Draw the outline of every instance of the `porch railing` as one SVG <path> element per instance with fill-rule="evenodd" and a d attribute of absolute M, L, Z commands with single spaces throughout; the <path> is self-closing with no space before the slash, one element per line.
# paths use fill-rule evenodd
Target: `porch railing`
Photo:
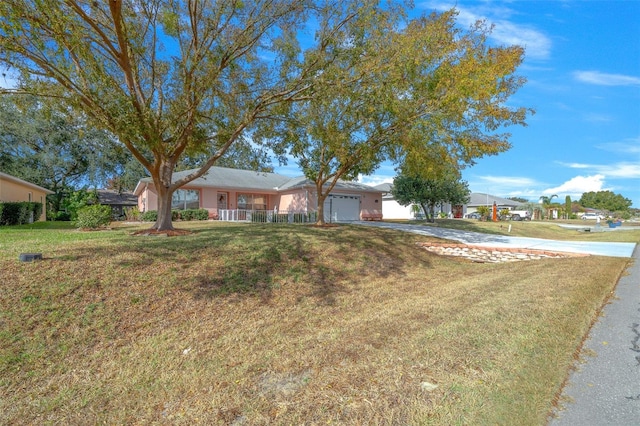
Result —
<path fill-rule="evenodd" d="M 244 222 L 271 223 L 309 223 L 316 222 L 317 212 L 307 212 L 264 210 L 225 209 L 218 209 L 218 220 L 224 221 L 235 222 L 239 221 Z"/>

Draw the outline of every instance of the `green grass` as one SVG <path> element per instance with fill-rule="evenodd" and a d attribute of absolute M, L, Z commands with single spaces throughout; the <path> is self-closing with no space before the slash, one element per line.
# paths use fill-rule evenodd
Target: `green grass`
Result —
<path fill-rule="evenodd" d="M 120 226 L 106 231 L 82 232 L 58 225 L 0 228 L 0 420 L 0 424 L 129 424 L 133 423 L 208 424 L 492 424 L 544 424 L 584 335 L 628 262 L 624 259 L 601 257 L 554 259 L 506 264 L 475 264 L 459 259 L 441 257 L 417 248 L 415 243 L 430 238 L 373 228 L 352 226 L 326 227 L 193 222 L 177 224 L 194 232 L 190 236 L 174 237 L 132 236 L 141 226 Z M 19 252 L 42 251 L 43 262 L 19 263 Z M 425 383 L 438 385 L 426 391 Z"/>

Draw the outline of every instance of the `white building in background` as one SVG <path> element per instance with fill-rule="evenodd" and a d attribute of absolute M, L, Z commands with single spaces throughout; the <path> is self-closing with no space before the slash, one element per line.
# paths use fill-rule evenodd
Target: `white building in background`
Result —
<path fill-rule="evenodd" d="M 494 201 L 499 209 L 513 209 L 522 203 L 511 200 L 484 193 L 471 193 L 469 203 L 461 206 L 452 206 L 449 204 L 444 204 L 436 207 L 436 214 L 441 212 L 445 214 L 449 217 L 461 218 L 470 213 L 476 212 L 478 207 L 483 206 L 493 207 Z M 391 193 L 392 184 L 388 183 L 384 183 L 374 187 L 382 192 L 382 210 L 384 219 L 408 220 L 415 219 L 416 216 L 411 205 L 407 206 L 402 206 L 396 201 Z M 421 207 L 419 213 L 423 215 Z"/>
<path fill-rule="evenodd" d="M 414 205 L 402 206 L 396 201 L 390 191 L 391 191 L 392 184 L 388 183 L 384 183 L 374 187 L 382 192 L 382 203 L 383 219 L 400 220 L 408 220 L 415 219 L 417 214 L 421 219 L 425 216 L 421 206 L 417 205 L 417 213 Z M 452 217 L 452 209 L 450 204 L 444 204 L 435 208 L 436 215 L 441 212 Z"/>

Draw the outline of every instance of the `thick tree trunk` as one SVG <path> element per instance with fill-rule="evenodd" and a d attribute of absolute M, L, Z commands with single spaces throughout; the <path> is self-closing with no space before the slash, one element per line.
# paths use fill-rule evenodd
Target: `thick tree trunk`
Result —
<path fill-rule="evenodd" d="M 328 194 L 322 194 L 321 191 L 317 191 L 317 216 L 316 225 L 321 226 L 325 225 L 324 214 L 324 203 L 326 199 L 327 195 Z"/>
<path fill-rule="evenodd" d="M 159 231 L 169 231 L 174 230 L 172 222 L 172 195 L 175 190 L 171 189 L 173 165 L 169 164 L 166 164 L 160 168 L 159 176 L 153 176 L 154 183 L 157 191 L 158 201 L 157 219 L 152 229 Z"/>
<path fill-rule="evenodd" d="M 158 190 L 158 214 L 156 222 L 152 228 L 161 231 L 168 231 L 174 229 L 172 222 L 172 194 L 165 190 L 162 194 Z"/>

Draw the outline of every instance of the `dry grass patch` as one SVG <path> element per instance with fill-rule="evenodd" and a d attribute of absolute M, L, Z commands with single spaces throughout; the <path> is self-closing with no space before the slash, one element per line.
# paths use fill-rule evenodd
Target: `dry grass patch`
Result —
<path fill-rule="evenodd" d="M 0 423 L 81 424 L 91 423 L 252 424 L 505 424 L 518 417 L 522 424 L 543 424 L 576 350 L 601 304 L 607 299 L 627 261 L 623 259 L 595 257 L 490 265 L 440 257 L 415 247 L 425 237 L 377 229 L 343 226 L 326 229 L 303 226 L 230 226 L 192 225 L 193 235 L 173 238 L 132 237 L 129 230 L 104 232 L 101 238 L 77 239 L 61 236 L 57 247 L 50 247 L 41 263 L 19 263 L 14 252 L 0 259 L 0 414 Z"/>

